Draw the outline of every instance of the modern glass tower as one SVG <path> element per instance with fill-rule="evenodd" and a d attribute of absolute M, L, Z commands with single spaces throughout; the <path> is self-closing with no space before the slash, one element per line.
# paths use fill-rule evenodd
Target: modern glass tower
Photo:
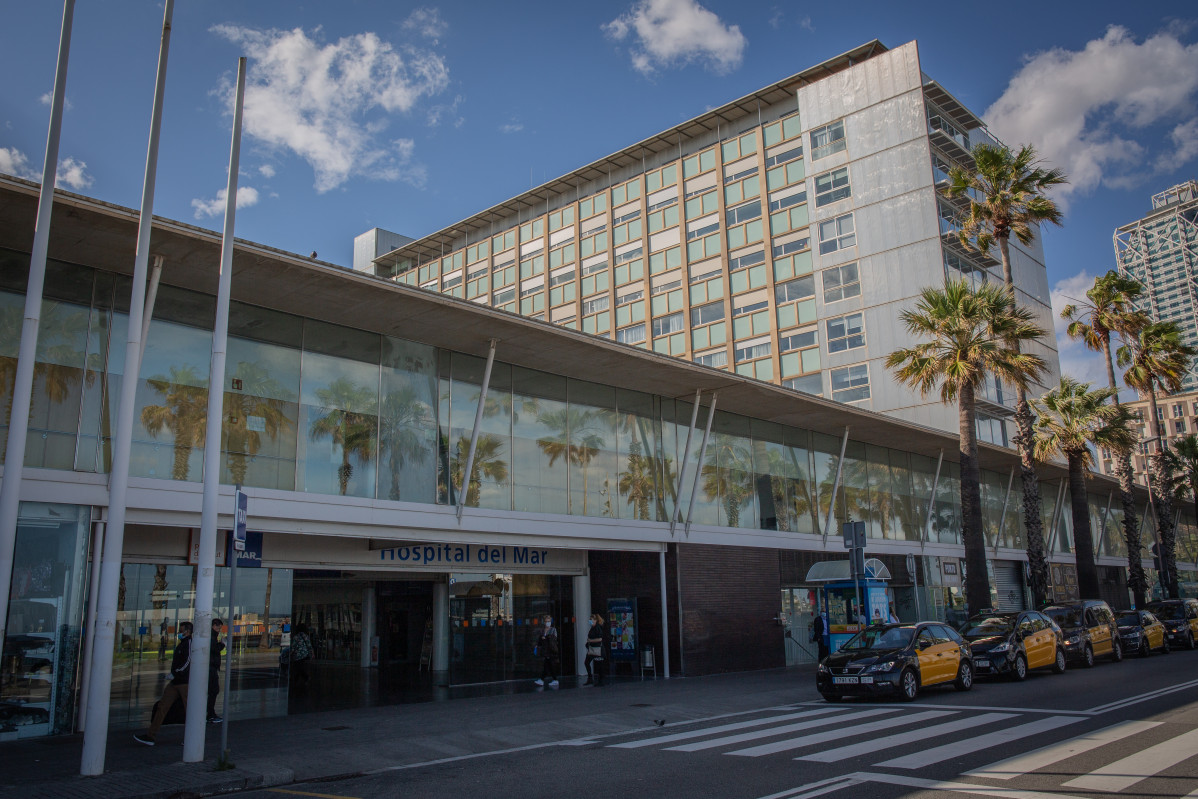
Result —
<path fill-rule="evenodd" d="M 973 144 L 993 140 L 981 120 L 921 70 L 915 41 L 891 50 L 874 41 L 696 117 L 434 233 L 375 257 L 356 258 L 354 268 L 573 329 L 944 429 L 956 430 L 957 412 L 894 383 L 883 366 L 889 352 L 912 341 L 898 318 L 922 288 L 955 276 L 977 281 L 1000 279 L 997 260 L 961 249 L 955 237 L 960 208 L 938 194 L 952 165 L 970 165 Z M 1013 267 L 1019 302 L 1035 310 L 1046 330 L 1053 328 L 1043 251 L 1038 240 L 1028 247 L 1012 242 Z M 978 430 L 983 440 L 1006 445 L 1013 398 L 1001 385 L 989 385 L 982 399 Z M 1051 340 L 1040 351 L 1052 369 L 1044 384 L 1055 384 L 1058 359 Z"/>
<path fill-rule="evenodd" d="M 1146 288 L 1143 308 L 1154 320 L 1175 321 L 1181 329 L 1187 344 L 1198 347 L 1198 181 L 1190 180 L 1152 196 L 1152 211 L 1146 216 L 1115 231 L 1113 241 L 1119 270 L 1140 282 Z M 1184 391 L 1198 390 L 1198 377 L 1193 366 L 1184 383 Z"/>

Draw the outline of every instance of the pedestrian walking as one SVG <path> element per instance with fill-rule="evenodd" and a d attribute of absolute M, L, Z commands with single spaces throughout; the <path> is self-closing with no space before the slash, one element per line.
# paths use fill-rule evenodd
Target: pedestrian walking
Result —
<path fill-rule="evenodd" d="M 306 685 L 310 682 L 309 665 L 313 652 L 307 626 L 299 623 L 291 640 L 289 656 L 289 669 L 292 677 L 301 685 Z"/>
<path fill-rule="evenodd" d="M 556 628 L 554 628 L 552 616 L 545 615 L 543 628 L 534 651 L 535 655 L 541 657 L 543 661 L 542 677 L 534 681 L 537 686 L 543 686 L 547 684 L 551 687 L 559 686 L 557 675 L 559 669 L 560 647 L 560 637 Z"/>
<path fill-rule="evenodd" d="M 212 636 L 210 648 L 209 681 L 207 704 L 207 721 L 214 724 L 222 722 L 223 718 L 216 713 L 216 699 L 220 689 L 220 677 L 219 672 L 223 653 L 227 650 L 225 644 L 219 639 L 224 623 L 219 619 L 214 619 L 212 625 Z"/>
<path fill-rule="evenodd" d="M 584 662 L 588 677 L 584 685 L 592 685 L 599 687 L 603 685 L 603 678 L 602 669 L 606 659 L 605 655 L 606 635 L 601 614 L 592 614 L 590 618 L 590 626 L 586 641 L 586 656 Z"/>
<path fill-rule="evenodd" d="M 148 733 L 134 735 L 135 740 L 143 745 L 155 746 L 156 736 L 170 710 L 176 701 L 180 700 L 186 703 L 188 691 L 188 683 L 191 670 L 191 637 L 194 626 L 189 622 L 180 622 L 179 641 L 174 650 L 171 666 L 172 680 L 165 688 L 152 719 Z"/>

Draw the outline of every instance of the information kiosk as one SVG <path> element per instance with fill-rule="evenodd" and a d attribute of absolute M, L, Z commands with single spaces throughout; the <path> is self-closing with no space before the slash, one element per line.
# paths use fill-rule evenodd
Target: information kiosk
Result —
<path fill-rule="evenodd" d="M 891 576 L 886 566 L 876 558 L 865 559 L 865 572 L 856 579 L 852 576 L 850 559 L 817 562 L 807 573 L 806 583 L 824 583 L 822 610 L 827 621 L 824 634 L 830 652 L 836 652 L 841 646 L 861 629 L 862 624 L 886 623 L 889 617 L 889 602 L 886 585 Z M 858 613 L 858 606 L 864 609 Z"/>

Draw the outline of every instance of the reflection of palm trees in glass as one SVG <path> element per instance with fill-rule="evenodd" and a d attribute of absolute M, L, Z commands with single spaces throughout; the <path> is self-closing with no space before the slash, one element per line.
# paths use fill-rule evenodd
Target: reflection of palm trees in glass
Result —
<path fill-rule="evenodd" d="M 767 451 L 770 473 L 770 483 L 778 529 L 787 532 L 797 532 L 799 528 L 799 520 L 806 515 L 809 519 L 812 511 L 811 493 L 805 469 L 800 466 L 792 448 L 781 449 L 772 448 Z"/>
<path fill-rule="evenodd" d="M 262 432 L 273 441 L 282 430 L 291 428 L 292 423 L 285 413 L 286 400 L 277 398 L 286 393 L 261 364 L 241 361 L 233 378 L 240 381 L 241 388 L 235 392 L 227 392 L 224 401 L 224 429 L 230 474 L 235 484 L 244 485 L 248 466 L 248 459 L 256 455 L 262 446 Z M 258 419 L 262 430 L 250 430 L 250 417 Z"/>
<path fill-rule="evenodd" d="M 641 520 L 649 520 L 649 504 L 656 494 L 656 486 L 652 469 L 653 459 L 641 454 L 641 441 L 634 437 L 629 446 L 626 470 L 619 473 L 617 486 L 619 493 L 627 498 L 628 503 L 634 510 L 635 518 Z"/>
<path fill-rule="evenodd" d="M 433 417 L 429 405 L 416 390 L 408 385 L 398 390 L 389 392 L 384 398 L 380 416 L 380 439 L 387 452 L 390 478 L 389 500 L 401 500 L 400 477 L 405 465 L 423 463 L 429 455 L 426 445 L 427 437 L 433 426 Z"/>
<path fill-rule="evenodd" d="M 587 411 L 574 407 L 569 407 L 542 413 L 538 416 L 538 422 L 545 427 L 556 431 L 555 435 L 543 437 L 537 440 L 537 445 L 548 458 L 548 464 L 551 468 L 559 459 L 580 467 L 583 474 L 583 500 L 582 515 L 587 515 L 587 506 L 589 491 L 588 466 L 606 443 L 596 427 L 605 412 L 601 410 Z M 572 491 L 566 512 L 572 513 Z"/>
<path fill-rule="evenodd" d="M 45 398 L 52 404 L 61 404 L 70 397 L 71 388 L 80 381 L 85 358 L 78 345 L 86 343 L 88 316 L 84 309 L 59 303 L 48 303 L 43 312 L 37 360 L 34 365 L 34 382 L 42 381 Z M 23 326 L 23 305 L 13 305 L 0 308 L 0 341 L 11 342 L 14 348 L 18 346 Z M 0 357 L 0 389 L 5 399 L 4 419 L 11 418 L 11 405 L 18 358 L 14 357 Z M 87 386 L 93 385 L 96 372 L 88 371 L 86 375 Z"/>
<path fill-rule="evenodd" d="M 328 436 L 334 446 L 341 449 L 342 461 L 338 474 L 340 494 L 345 496 L 354 470 L 350 460 L 355 455 L 366 461 L 373 457 L 375 446 L 375 420 L 372 415 L 349 409 L 368 407 L 376 401 L 375 389 L 358 385 L 343 377 L 336 380 L 324 388 L 315 390 L 316 396 L 321 404 L 320 410 L 323 414 L 311 423 L 309 434 L 314 441 Z"/>
<path fill-rule="evenodd" d="M 141 411 L 141 420 L 148 433 L 156 438 L 164 428 L 174 435 L 174 461 L 172 469 L 172 479 L 186 481 L 189 477 L 191 452 L 195 446 L 202 445 L 205 436 L 208 393 L 206 380 L 199 379 L 195 368 L 189 365 L 180 367 L 170 367 L 170 377 L 160 375 L 147 379 L 147 384 L 163 398 L 162 405 L 148 405 Z"/>
<path fill-rule="evenodd" d="M 708 500 L 719 500 L 723 506 L 728 527 L 738 527 L 740 510 L 752 496 L 753 470 L 751 464 L 751 453 L 744 438 L 718 433 L 713 436 L 706 464 L 702 467 L 703 487 Z"/>
<path fill-rule="evenodd" d="M 508 480 L 508 465 L 500 456 L 503 450 L 503 440 L 495 435 L 483 433 L 478 437 L 465 500 L 465 506 L 478 507 L 481 499 L 481 481 L 483 477 L 496 483 L 503 484 Z M 470 440 L 469 436 L 462 436 L 457 441 L 456 454 L 451 463 L 451 482 L 460 495 L 465 465 L 469 454 Z"/>

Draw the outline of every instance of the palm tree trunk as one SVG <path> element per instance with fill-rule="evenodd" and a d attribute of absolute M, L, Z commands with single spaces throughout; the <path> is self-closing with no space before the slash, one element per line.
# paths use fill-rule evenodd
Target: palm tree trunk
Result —
<path fill-rule="evenodd" d="M 1128 586 L 1133 593 L 1134 607 L 1142 608 L 1146 600 L 1147 579 L 1142 565 L 1142 544 L 1134 494 L 1134 478 L 1128 453 L 1120 450 L 1115 456 L 1116 462 L 1116 473 L 1119 479 L 1121 504 L 1123 511 L 1122 523 L 1128 558 Z M 1108 386 L 1115 390 L 1113 401 L 1116 406 L 1121 405 L 1111 352 L 1109 334 L 1102 337 L 1100 343 L 1108 378 Z"/>
<path fill-rule="evenodd" d="M 270 610 L 273 576 L 273 569 L 268 567 L 265 593 L 263 619 L 264 629 L 261 644 L 263 650 L 268 649 L 271 642 L 270 619 Z"/>
<path fill-rule="evenodd" d="M 972 386 L 966 385 L 961 388 L 959 397 L 960 459 L 960 498 L 962 513 L 962 538 L 965 550 L 966 568 L 966 601 L 970 615 L 978 613 L 992 604 L 984 540 L 980 488 L 980 472 L 976 431 L 976 414 L 974 390 Z"/>
<path fill-rule="evenodd" d="M 1018 389 L 1015 420 L 1017 430 L 1014 438 L 1020 457 L 1020 470 L 1023 500 L 1023 515 L 1029 571 L 1029 581 L 1034 607 L 1039 608 L 1048 604 L 1048 571 L 1042 522 L 1041 493 L 1033 455 L 1034 417 L 1025 390 Z M 1009 236 L 998 237 L 1005 285 L 1013 300 L 1015 294 L 1009 248 Z"/>
<path fill-rule="evenodd" d="M 1067 454 L 1069 466 L 1069 483 L 1074 540 L 1074 552 L 1078 575 L 1078 587 L 1081 598 L 1097 599 L 1100 595 L 1100 588 L 1096 568 L 1093 541 L 1082 454 L 1071 452 Z"/>
<path fill-rule="evenodd" d="M 1178 598 L 1178 587 L 1176 577 L 1176 546 L 1171 488 L 1172 478 L 1167 458 L 1167 446 L 1158 414 L 1155 387 L 1149 389 L 1151 421 L 1153 434 L 1156 439 L 1157 449 L 1150 460 L 1154 483 L 1158 536 L 1161 565 L 1160 582 L 1167 598 Z"/>

